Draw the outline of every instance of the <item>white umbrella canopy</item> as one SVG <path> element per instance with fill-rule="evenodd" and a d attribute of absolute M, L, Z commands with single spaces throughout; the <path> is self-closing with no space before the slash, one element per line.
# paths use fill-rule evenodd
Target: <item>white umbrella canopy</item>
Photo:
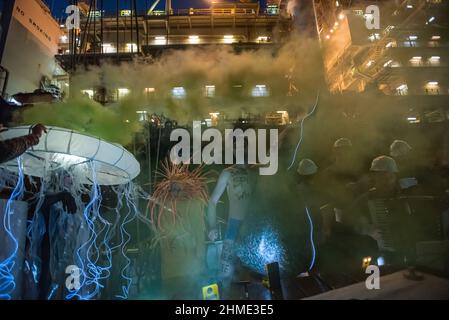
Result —
<path fill-rule="evenodd" d="M 124 184 L 132 180 L 138 176 L 140 172 L 140 164 L 130 152 L 120 145 L 111 143 L 96 137 L 91 136 L 71 130 L 57 127 L 47 127 L 48 131 L 40 140 L 39 144 L 29 149 L 23 156 L 23 160 L 24 174 L 42 178 L 51 171 L 62 168 L 69 170 L 80 179 L 79 181 L 84 184 L 93 184 L 94 180 L 92 166 L 95 170 L 95 174 L 96 182 L 100 185 L 117 185 Z M 30 133 L 31 126 L 22 126 L 11 128 L 7 131 L 0 133 L 0 140 L 6 140 L 26 135 Z M 16 159 L 2 164 L 0 166 L 1 167 L 14 172 L 18 171 Z"/>

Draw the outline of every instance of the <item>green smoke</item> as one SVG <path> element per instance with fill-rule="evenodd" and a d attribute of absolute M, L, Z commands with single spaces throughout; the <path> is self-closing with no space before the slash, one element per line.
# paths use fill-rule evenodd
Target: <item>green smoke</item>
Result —
<path fill-rule="evenodd" d="M 129 144 L 132 140 L 132 133 L 137 132 L 140 128 L 139 122 L 135 120 L 136 116 L 135 108 L 126 108 L 133 104 L 131 101 L 124 101 L 117 105 L 109 107 L 105 107 L 98 103 L 87 98 L 82 97 L 78 97 L 64 102 L 54 104 L 44 105 L 28 109 L 23 112 L 23 123 L 42 123 L 48 126 L 56 126 L 74 130 L 99 137 L 111 142 L 119 143 L 123 145 Z M 132 119 L 128 122 L 125 120 Z"/>
<path fill-rule="evenodd" d="M 291 82 L 298 88 L 298 96 L 293 103 L 293 109 L 299 109 L 304 104 L 304 100 L 315 99 L 317 88 L 321 86 L 321 57 L 315 40 L 305 36 L 294 34 L 280 49 L 264 48 L 254 51 L 235 52 L 229 47 L 210 46 L 181 50 L 168 51 L 158 59 L 144 60 L 137 59 L 133 62 L 119 65 L 106 63 L 98 67 L 92 66 L 87 70 L 80 70 L 71 76 L 71 97 L 66 102 L 52 105 L 39 106 L 25 111 L 23 115 L 25 124 L 40 122 L 46 125 L 53 125 L 72 129 L 98 136 L 104 139 L 126 145 L 132 141 L 133 134 L 141 128 L 135 111 L 163 114 L 183 124 L 208 118 L 211 111 L 225 113 L 227 117 L 236 119 L 244 114 L 261 114 L 285 108 L 293 99 L 286 97 Z M 81 90 L 104 88 L 109 94 L 120 88 L 130 89 L 130 93 L 126 98 L 105 107 L 82 96 Z M 251 97 L 251 92 L 254 87 L 263 83 L 269 88 L 270 96 L 263 99 Z M 172 94 L 173 87 L 184 87 L 186 92 L 185 99 L 176 99 Z M 216 85 L 216 95 L 214 99 L 207 98 L 204 91 L 206 85 Z M 150 94 L 145 93 L 145 88 L 155 88 L 155 92 Z"/>

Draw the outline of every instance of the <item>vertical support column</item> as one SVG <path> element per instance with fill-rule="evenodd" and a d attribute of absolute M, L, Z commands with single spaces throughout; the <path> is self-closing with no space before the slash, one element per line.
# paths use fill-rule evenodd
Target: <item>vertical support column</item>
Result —
<path fill-rule="evenodd" d="M 101 17 L 100 24 L 100 28 L 101 44 L 100 42 L 101 48 L 101 55 L 105 54 L 104 53 L 104 0 L 100 0 L 100 9 Z"/>
<path fill-rule="evenodd" d="M 70 31 L 70 43 L 71 63 L 71 68 L 72 72 L 76 71 L 77 46 L 78 34 L 78 32 L 81 32 L 81 29 L 72 28 Z M 73 5 L 78 6 L 78 0 L 72 0 L 71 3 Z"/>
<path fill-rule="evenodd" d="M 94 38 L 93 41 L 93 48 L 94 64 L 97 64 L 97 55 L 96 57 L 97 51 L 97 24 L 96 26 L 97 22 L 97 0 L 94 0 L 93 4 L 94 6 L 94 10 L 93 24 L 94 22 L 93 33 Z"/>
<path fill-rule="evenodd" d="M 135 0 L 133 0 L 134 4 L 134 8 L 135 12 L 134 15 L 135 21 L 136 35 L 137 41 L 136 39 L 137 48 L 137 52 L 139 55 L 140 51 L 140 38 L 139 25 L 138 20 L 137 5 L 137 1 Z"/>
<path fill-rule="evenodd" d="M 135 53 L 134 52 L 134 48 L 133 45 L 134 43 L 133 38 L 134 40 L 134 35 L 133 18 L 135 13 L 135 9 L 134 4 L 136 3 L 132 0 L 131 1 L 131 8 L 130 25 L 130 30 L 131 40 L 130 38 L 131 46 L 131 54 Z M 127 25 L 127 21 L 125 19 L 125 25 Z"/>
<path fill-rule="evenodd" d="M 166 15 L 169 16 L 171 14 L 172 10 L 171 0 L 166 0 L 165 11 L 166 11 Z"/>
<path fill-rule="evenodd" d="M 116 52 L 117 62 L 118 64 L 120 60 L 119 57 L 119 13 L 120 9 L 119 0 L 116 0 Z"/>
<path fill-rule="evenodd" d="M 165 10 L 166 14 L 166 42 L 167 46 L 169 44 L 170 26 L 170 15 L 172 10 L 171 1 L 172 0 L 166 0 Z"/>

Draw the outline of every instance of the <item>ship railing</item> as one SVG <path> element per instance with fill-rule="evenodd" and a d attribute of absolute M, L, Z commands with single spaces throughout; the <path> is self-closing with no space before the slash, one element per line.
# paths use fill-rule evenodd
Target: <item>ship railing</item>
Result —
<path fill-rule="evenodd" d="M 189 9 L 179 9 L 174 12 L 174 15 L 203 15 L 207 16 L 214 15 L 223 15 L 227 16 L 242 15 L 258 15 L 258 11 L 253 8 L 217 8 L 197 9 L 191 8 Z"/>

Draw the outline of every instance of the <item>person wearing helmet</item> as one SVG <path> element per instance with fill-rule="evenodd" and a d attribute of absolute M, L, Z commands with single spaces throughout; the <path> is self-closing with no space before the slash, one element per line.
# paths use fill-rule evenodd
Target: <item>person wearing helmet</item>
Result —
<path fill-rule="evenodd" d="M 376 240 L 380 249 L 384 250 L 391 260 L 401 264 L 405 261 L 411 262 L 413 260 L 415 244 L 415 236 L 419 228 L 415 220 L 410 218 L 414 208 L 413 204 L 407 200 L 409 195 L 422 195 L 419 186 L 404 188 L 399 179 L 400 169 L 395 159 L 389 156 L 383 155 L 373 159 L 370 169 L 370 173 L 373 187 L 366 193 L 355 201 L 354 205 L 349 209 L 348 221 L 352 228 L 357 232 L 361 234 L 367 235 Z M 384 247 L 387 242 L 387 247 L 392 247 L 393 251 Z M 386 220 L 383 212 L 388 213 Z M 429 213 L 433 209 L 428 207 Z"/>
<path fill-rule="evenodd" d="M 370 169 L 370 173 L 372 188 L 354 201 L 345 211 L 343 222 L 346 226 L 359 234 L 366 235 L 376 240 L 379 238 L 379 230 L 376 230 L 371 219 L 370 214 L 369 201 L 377 199 L 393 199 L 401 195 L 401 190 L 398 184 L 398 180 L 397 175 L 399 171 L 396 161 L 391 157 L 384 155 L 373 158 Z"/>
<path fill-rule="evenodd" d="M 299 162 L 297 170 L 298 177 L 300 177 L 300 180 L 310 180 L 315 176 L 318 171 L 318 166 L 312 160 L 308 159 L 304 159 Z"/>
<path fill-rule="evenodd" d="M 361 166 L 361 161 L 356 160 L 352 142 L 347 138 L 338 138 L 333 145 L 333 154 L 334 158 L 333 163 L 323 170 L 320 174 L 319 182 L 323 189 L 333 200 L 334 207 L 342 209 L 352 202 L 354 197 L 353 192 L 348 186 L 352 183 L 358 181 L 362 173 Z"/>
<path fill-rule="evenodd" d="M 390 157 L 394 158 L 399 168 L 399 184 L 402 189 L 407 189 L 415 186 L 418 184 L 418 180 L 416 177 L 416 166 L 412 164 L 414 161 L 411 154 L 412 148 L 406 141 L 402 140 L 394 140 L 390 147 Z"/>
<path fill-rule="evenodd" d="M 356 214 L 362 210 L 358 209 L 364 201 L 366 194 L 357 202 L 357 209 L 351 207 L 352 202 L 346 206 L 337 207 L 342 204 L 335 200 L 329 205 L 321 208 L 322 224 L 322 238 L 319 247 L 318 265 L 321 273 L 325 276 L 326 274 L 333 275 L 337 273 L 346 274 L 359 273 L 360 263 L 363 257 L 370 256 L 376 256 L 378 251 L 376 241 L 372 236 L 370 232 L 360 232 L 359 220 Z M 341 190 L 335 189 L 334 194 L 339 193 L 337 197 L 341 197 Z M 343 184 L 340 189 L 345 187 Z"/>
<path fill-rule="evenodd" d="M 388 156 L 383 155 L 373 159 L 370 169 L 370 173 L 372 188 L 367 192 L 360 196 L 349 205 L 342 216 L 342 223 L 357 233 L 371 236 L 376 240 L 376 230 L 373 230 L 369 216 L 368 200 L 382 198 L 394 198 L 400 194 L 400 190 L 397 177 L 398 167 L 395 160 Z"/>
<path fill-rule="evenodd" d="M 298 181 L 296 190 L 298 199 L 298 213 L 294 225 L 307 226 L 302 235 L 303 239 L 298 239 L 298 234 L 297 229 L 290 235 L 284 234 L 285 238 L 295 242 L 292 246 L 296 249 L 296 253 L 289 256 L 295 257 L 298 263 L 297 268 L 303 272 L 308 270 L 309 272 L 316 269 L 317 261 L 313 261 L 313 249 L 320 246 L 325 243 L 331 232 L 332 216 L 330 220 L 325 218 L 331 216 L 325 214 L 324 209 L 328 207 L 330 200 L 326 193 L 322 192 L 320 186 L 317 182 L 317 178 L 319 169 L 313 160 L 309 159 L 304 159 L 299 162 L 297 170 L 297 175 Z M 304 246 L 300 252 L 298 252 L 298 244 L 303 242 Z M 310 237 L 310 231 L 314 234 L 313 244 Z M 298 260 L 302 260 L 300 266 Z"/>
<path fill-rule="evenodd" d="M 344 148 L 348 148 L 352 147 L 352 143 L 350 139 L 346 138 L 338 138 L 334 143 L 334 148 L 337 149 Z"/>
<path fill-rule="evenodd" d="M 318 171 L 318 167 L 315 162 L 309 159 L 304 159 L 300 161 L 297 169 L 297 173 L 298 181 L 296 190 L 300 200 L 303 206 L 308 206 L 312 208 L 316 209 L 314 213 L 319 214 L 319 208 L 326 203 L 324 194 L 320 191 L 316 183 L 316 178 Z"/>
<path fill-rule="evenodd" d="M 330 167 L 336 174 L 344 176 L 348 175 L 352 175 L 353 155 L 353 145 L 351 141 L 347 138 L 340 138 L 334 142 L 333 148 L 334 162 Z"/>
<path fill-rule="evenodd" d="M 396 193 L 398 189 L 397 179 L 397 175 L 399 171 L 396 161 L 392 157 L 386 156 L 380 156 L 375 158 L 372 162 L 370 170 L 372 176 L 373 190 L 371 190 L 379 194 L 384 195 L 391 195 Z"/>
<path fill-rule="evenodd" d="M 412 149 L 412 148 L 406 141 L 402 140 L 394 140 L 392 144 L 390 146 L 390 156 L 396 159 L 396 161 L 400 159 L 405 158 L 408 156 Z"/>
<path fill-rule="evenodd" d="M 394 140 L 390 147 L 390 156 L 395 159 L 398 167 L 398 183 L 403 195 L 443 195 L 446 188 L 446 182 L 430 165 L 425 165 L 419 161 L 418 157 L 414 153 L 412 148 L 406 141 L 400 140 Z"/>

